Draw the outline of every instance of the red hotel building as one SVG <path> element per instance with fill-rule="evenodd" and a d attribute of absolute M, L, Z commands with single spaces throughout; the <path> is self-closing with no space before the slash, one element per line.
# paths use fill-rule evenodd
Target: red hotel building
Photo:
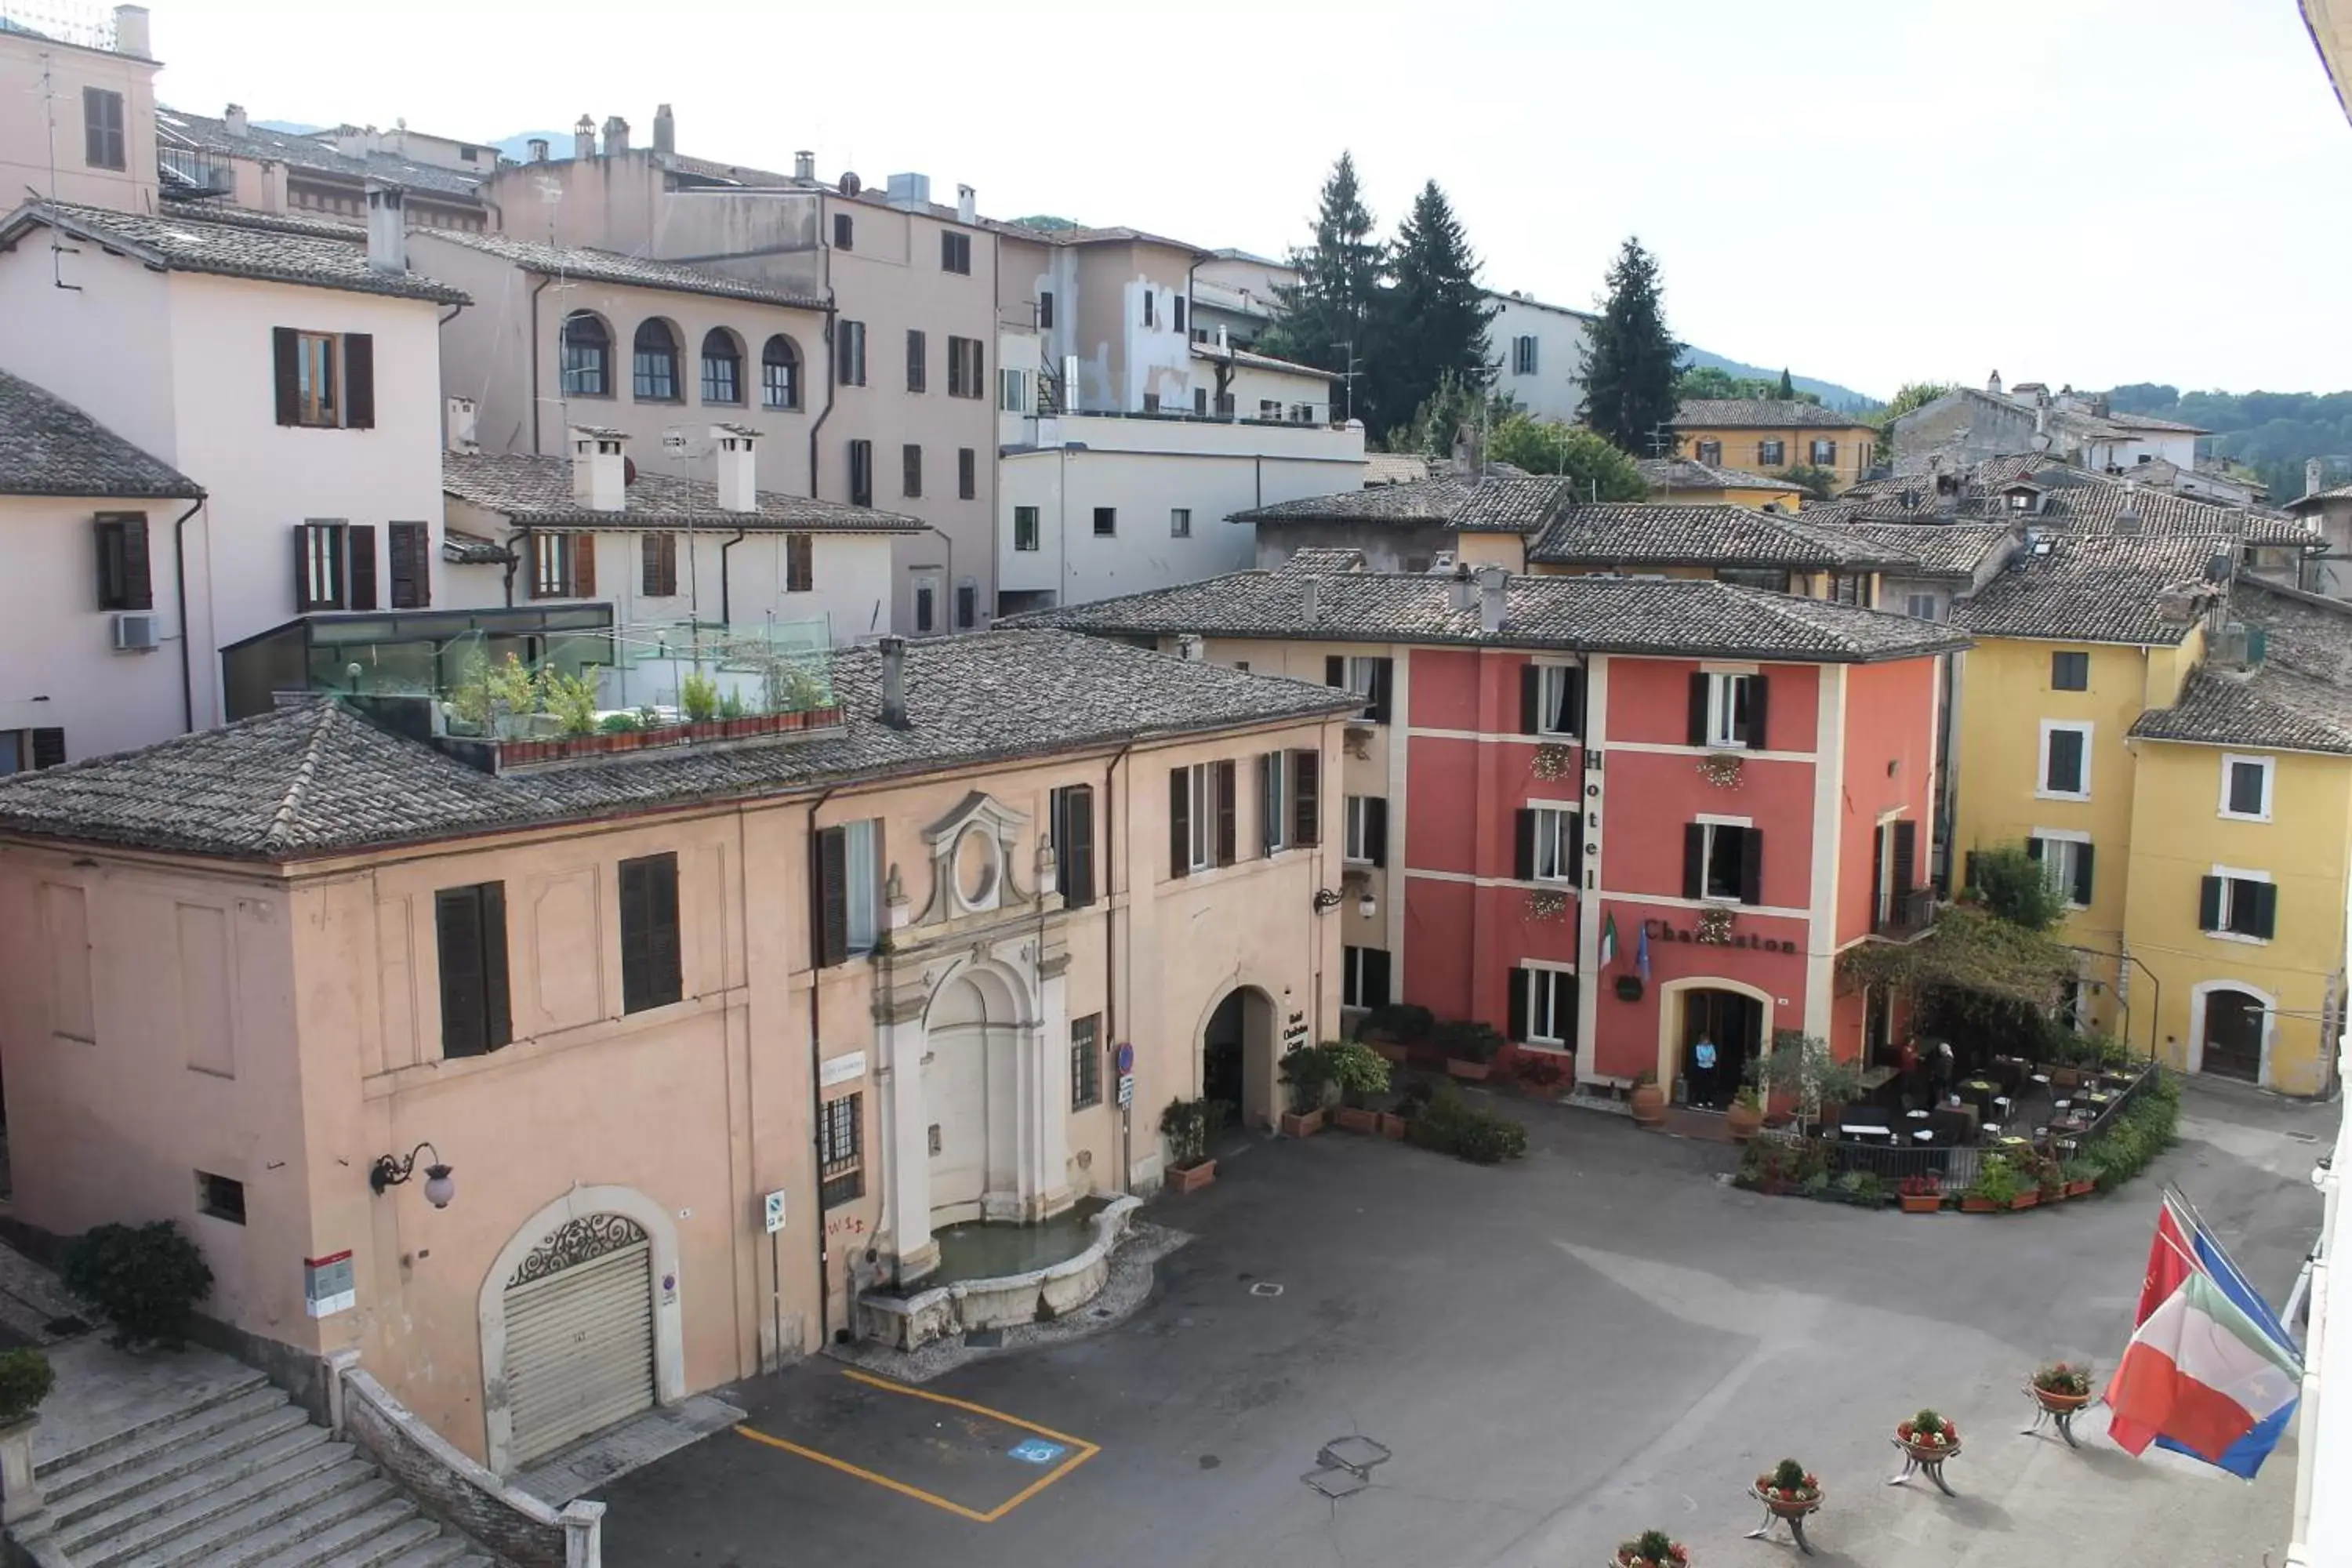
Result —
<path fill-rule="evenodd" d="M 1722 1086 L 1781 1029 L 1823 1037 L 1846 1058 L 1891 1028 L 1887 998 L 1840 992 L 1835 956 L 1856 942 L 1917 934 L 1928 921 L 1939 656 L 1967 645 L 1950 626 L 1711 580 L 1512 575 L 1494 565 L 1471 575 L 1370 574 L 1350 550 L 1306 550 L 1275 572 L 1250 572 L 1030 616 L 1251 669 L 1361 689 L 1365 713 L 1349 730 L 1342 824 L 1349 880 L 1375 896 L 1369 919 L 1351 895 L 1339 905 L 1345 1000 L 1360 1007 L 1397 999 L 1504 1027 L 1517 1048 L 1572 1053 L 1578 1082 L 1622 1087 L 1647 1070 L 1674 1084 L 1701 1031 L 1718 1044 Z"/>

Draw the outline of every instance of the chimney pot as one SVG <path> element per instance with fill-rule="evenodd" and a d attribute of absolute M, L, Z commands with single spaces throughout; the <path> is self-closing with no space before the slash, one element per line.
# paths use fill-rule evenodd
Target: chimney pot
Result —
<path fill-rule="evenodd" d="M 907 711 L 904 658 L 906 640 L 902 636 L 883 636 L 878 642 L 882 690 L 880 717 L 883 723 L 892 728 L 903 730 L 910 727 Z"/>
<path fill-rule="evenodd" d="M 1476 607 L 1478 601 L 1478 586 L 1467 563 L 1457 563 L 1451 585 L 1451 600 L 1453 608 L 1459 612 L 1467 612 Z"/>
<path fill-rule="evenodd" d="M 530 163 L 543 163 L 548 161 L 550 153 L 550 142 L 546 139 L 533 138 L 527 143 Z"/>
<path fill-rule="evenodd" d="M 1302 584 L 1304 618 L 1310 622 L 1316 617 L 1318 608 L 1318 584 L 1316 579 L 1308 576 Z"/>
<path fill-rule="evenodd" d="M 1204 639 L 1199 634 L 1181 634 L 1176 638 L 1180 656 L 1184 661 L 1200 662 L 1204 658 Z"/>
<path fill-rule="evenodd" d="M 573 127 L 574 149 L 573 156 L 577 160 L 585 161 L 596 157 L 596 132 L 593 120 L 584 112 Z"/>
<path fill-rule="evenodd" d="M 714 443 L 716 498 L 720 510 L 738 512 L 751 512 L 759 510 L 756 479 L 756 436 L 745 427 L 721 425 L 713 426 L 710 433 Z"/>
<path fill-rule="evenodd" d="M 575 500 L 594 511 L 619 512 L 626 510 L 626 479 L 625 437 L 619 431 L 590 426 L 572 426 L 568 433 L 572 455 L 572 490 Z"/>
<path fill-rule="evenodd" d="M 113 11 L 115 28 L 115 52 L 144 59 L 152 59 L 149 10 L 146 6 L 136 5 L 118 5 Z"/>
<path fill-rule="evenodd" d="M 793 160 L 795 179 L 802 181 L 814 181 L 815 174 L 815 158 L 813 151 L 803 150 L 794 152 Z"/>
<path fill-rule="evenodd" d="M 224 116 L 225 126 L 229 134 L 241 138 L 249 135 L 249 121 L 247 110 L 243 105 L 230 102 L 226 109 Z"/>
<path fill-rule="evenodd" d="M 446 400 L 446 446 L 450 452 L 471 454 L 478 451 L 477 409 L 473 399 L 461 396 L 450 396 Z"/>
<path fill-rule="evenodd" d="M 609 116 L 604 125 L 604 153 L 606 156 L 615 156 L 626 153 L 629 150 L 629 127 L 627 121 L 620 116 Z"/>
<path fill-rule="evenodd" d="M 958 184 L 958 215 L 960 222 L 968 226 L 976 224 L 976 189 L 969 184 Z"/>
<path fill-rule="evenodd" d="M 1507 589 L 1509 573 L 1498 564 L 1489 564 L 1478 568 L 1477 574 L 1482 634 L 1490 636 L 1501 633 L 1507 617 Z"/>
<path fill-rule="evenodd" d="M 2002 395 L 2003 389 L 2002 380 L 1999 372 L 1995 369 L 1989 377 L 1986 388 L 1987 392 L 1997 396 Z"/>
<path fill-rule="evenodd" d="M 2304 495 L 2309 496 L 2317 494 L 2323 487 L 2324 465 L 2320 458 L 2313 458 L 2306 460 L 2304 475 L 2305 485 Z"/>
<path fill-rule="evenodd" d="M 653 124 L 652 149 L 655 153 L 667 156 L 675 153 L 675 122 L 672 106 L 667 102 L 657 106 Z"/>
<path fill-rule="evenodd" d="M 406 272 L 404 192 L 399 186 L 370 180 L 365 187 L 368 208 L 368 264 L 373 270 L 393 275 Z"/>

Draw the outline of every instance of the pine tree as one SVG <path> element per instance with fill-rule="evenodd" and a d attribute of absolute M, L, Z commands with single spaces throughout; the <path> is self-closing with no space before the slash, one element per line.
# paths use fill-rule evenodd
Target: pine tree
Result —
<path fill-rule="evenodd" d="M 1370 354 L 1373 316 L 1386 266 L 1385 247 L 1374 237 L 1374 218 L 1363 201 L 1352 155 L 1344 150 L 1322 185 L 1312 247 L 1292 250 L 1288 260 L 1300 278 L 1297 285 L 1277 288 L 1276 316 L 1260 343 L 1266 353 L 1340 373 L 1348 372 L 1350 353 L 1359 365 Z M 1344 412 L 1351 401 L 1341 388 L 1337 399 Z"/>
<path fill-rule="evenodd" d="M 1795 400 L 1796 393 L 1789 369 L 1785 365 L 1780 376 L 1775 396 L 1783 402 Z"/>
<path fill-rule="evenodd" d="M 1649 456 L 1658 429 L 1672 423 L 1677 413 L 1676 364 L 1681 350 L 1666 328 L 1656 261 L 1633 237 L 1627 238 L 1608 275 L 1608 295 L 1600 318 L 1593 323 L 1580 365 L 1587 393 L 1582 413 L 1584 423 L 1623 450 Z"/>
<path fill-rule="evenodd" d="M 1392 285 L 1382 294 L 1375 319 L 1380 354 L 1369 368 L 1373 413 L 1386 426 L 1409 419 L 1450 375 L 1470 388 L 1483 388 L 1493 375 L 1487 327 L 1498 310 L 1476 280 L 1479 264 L 1440 186 L 1428 181 L 1401 226 L 1391 253 Z"/>

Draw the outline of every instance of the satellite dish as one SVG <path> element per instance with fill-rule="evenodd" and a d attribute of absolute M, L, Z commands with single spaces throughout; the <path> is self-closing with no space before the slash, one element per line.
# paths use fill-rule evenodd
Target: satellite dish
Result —
<path fill-rule="evenodd" d="M 2029 444 L 2036 454 L 2047 452 L 2053 445 L 2053 437 L 2045 431 L 2037 430 L 2029 439 Z"/>
<path fill-rule="evenodd" d="M 637 469 L 633 458 L 624 456 L 624 475 L 625 486 L 634 485 L 637 478 Z"/>

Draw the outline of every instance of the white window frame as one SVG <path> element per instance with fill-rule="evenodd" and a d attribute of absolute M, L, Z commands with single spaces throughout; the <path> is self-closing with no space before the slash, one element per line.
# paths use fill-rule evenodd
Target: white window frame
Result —
<path fill-rule="evenodd" d="M 1206 763 L 1191 764 L 1186 770 L 1188 795 L 1189 859 L 1188 870 L 1196 873 L 1215 868 L 1215 791 L 1213 766 Z"/>
<path fill-rule="evenodd" d="M 2249 945 L 2270 946 L 2275 939 L 2237 932 L 2228 929 L 2235 900 L 2234 885 L 2237 881 L 2274 886 L 2274 879 L 2270 872 L 2214 864 L 2209 873 L 2221 882 L 2221 895 L 2217 929 L 2200 934 L 2218 940 Z"/>
<path fill-rule="evenodd" d="M 1364 944 L 1345 943 L 1342 952 L 1342 1007 L 1357 1010 L 1366 1010 L 1383 1004 L 1372 1004 L 1363 1001 L 1364 989 L 1363 979 L 1364 953 L 1378 952 L 1387 956 L 1387 950 Z M 1391 982 L 1395 969 L 1391 961 Z M 1351 994 L 1357 998 L 1354 1002 L 1347 999 Z"/>
<path fill-rule="evenodd" d="M 852 956 L 871 953 L 879 940 L 881 869 L 878 861 L 879 844 L 878 819 L 862 819 L 844 824 L 844 868 L 845 886 L 847 951 Z"/>
<path fill-rule="evenodd" d="M 1041 508 L 1034 506 L 1017 506 L 1013 507 L 1013 548 L 1016 552 L 1037 552 L 1041 548 Z"/>
<path fill-rule="evenodd" d="M 1573 983 L 1574 971 L 1531 962 L 1521 966 L 1526 986 L 1526 1044 L 1560 1048 L 1567 1047 L 1574 1023 L 1574 1007 L 1562 994 L 1562 979 Z"/>
<path fill-rule="evenodd" d="M 1368 866 L 1372 863 L 1368 838 L 1370 796 L 1350 795 L 1344 798 L 1343 861 L 1351 865 Z"/>
<path fill-rule="evenodd" d="M 1261 783 L 1261 839 L 1265 852 L 1269 856 L 1291 847 L 1290 839 L 1295 794 L 1290 752 L 1277 751 L 1263 754 L 1259 775 Z"/>
<path fill-rule="evenodd" d="M 1513 374 L 1517 375 L 1533 375 L 1538 374 L 1538 341 L 1534 334 L 1521 334 L 1515 337 L 1513 342 Z"/>
<path fill-rule="evenodd" d="M 1745 693 L 1747 682 L 1755 678 L 1753 671 L 1709 671 L 1706 745 L 1711 748 L 1745 750 L 1749 748 L 1745 721 L 1738 718 L 1740 703 L 1736 693 Z M 1733 732 L 1735 724 L 1738 725 L 1738 732 Z"/>
<path fill-rule="evenodd" d="M 2036 798 L 2081 802 L 2087 802 L 2092 798 L 2090 786 L 2093 771 L 2095 724 L 2090 721 L 2042 720 L 2040 726 L 2035 793 Z M 2052 736 L 2060 731 L 2078 733 L 2082 739 L 2078 781 L 2082 786 L 2078 791 L 2053 790 L 2048 786 Z"/>
<path fill-rule="evenodd" d="M 1556 727 L 1556 718 L 1572 692 L 1578 668 L 1572 664 L 1539 664 L 1537 727 L 1539 735 L 1576 738 L 1575 729 Z"/>
<path fill-rule="evenodd" d="M 1024 370 L 1010 367 L 1000 367 L 1000 411 L 1025 416 L 1031 408 L 1027 385 L 1028 373 Z"/>
<path fill-rule="evenodd" d="M 1178 539 L 1189 539 L 1192 537 L 1192 510 L 1187 506 L 1170 510 L 1171 537 Z"/>
<path fill-rule="evenodd" d="M 1906 613 L 1913 618 L 1934 622 L 1941 619 L 1941 606 L 1937 595 L 1931 593 L 1908 593 L 1906 599 Z"/>
<path fill-rule="evenodd" d="M 1575 842 L 1573 824 L 1583 809 L 1580 805 L 1552 802 L 1529 802 L 1529 808 L 1535 815 L 1533 880 L 1548 885 L 1571 887 L 1577 882 L 1574 868 L 1569 865 L 1570 852 Z M 1544 868 L 1548 857 L 1553 868 L 1548 874 Z"/>
<path fill-rule="evenodd" d="M 2273 757 L 2224 752 L 2222 759 L 2218 812 L 2221 817 L 2231 820 L 2267 823 L 2273 820 L 2275 762 Z M 2235 771 L 2241 766 L 2257 768 L 2262 779 L 2260 809 L 2253 814 L 2232 810 L 2231 803 Z"/>
<path fill-rule="evenodd" d="M 2046 846 L 2041 860 L 2044 886 L 2061 895 L 2069 910 L 2086 909 L 2087 905 L 2074 901 L 2074 890 L 2078 879 L 2076 849 L 2092 844 L 2092 835 L 2083 830 L 2049 828 L 2035 826 L 2029 830 L 2028 838 L 2041 841 Z M 2067 846 L 2064 855 L 2052 856 L 2048 846 Z M 2063 876 L 2058 875 L 2055 868 L 2063 866 Z"/>
<path fill-rule="evenodd" d="M 1345 670 L 1347 689 L 1364 699 L 1363 707 L 1357 717 L 1364 722 L 1370 722 L 1370 711 L 1377 698 L 1378 656 L 1346 656 Z"/>

